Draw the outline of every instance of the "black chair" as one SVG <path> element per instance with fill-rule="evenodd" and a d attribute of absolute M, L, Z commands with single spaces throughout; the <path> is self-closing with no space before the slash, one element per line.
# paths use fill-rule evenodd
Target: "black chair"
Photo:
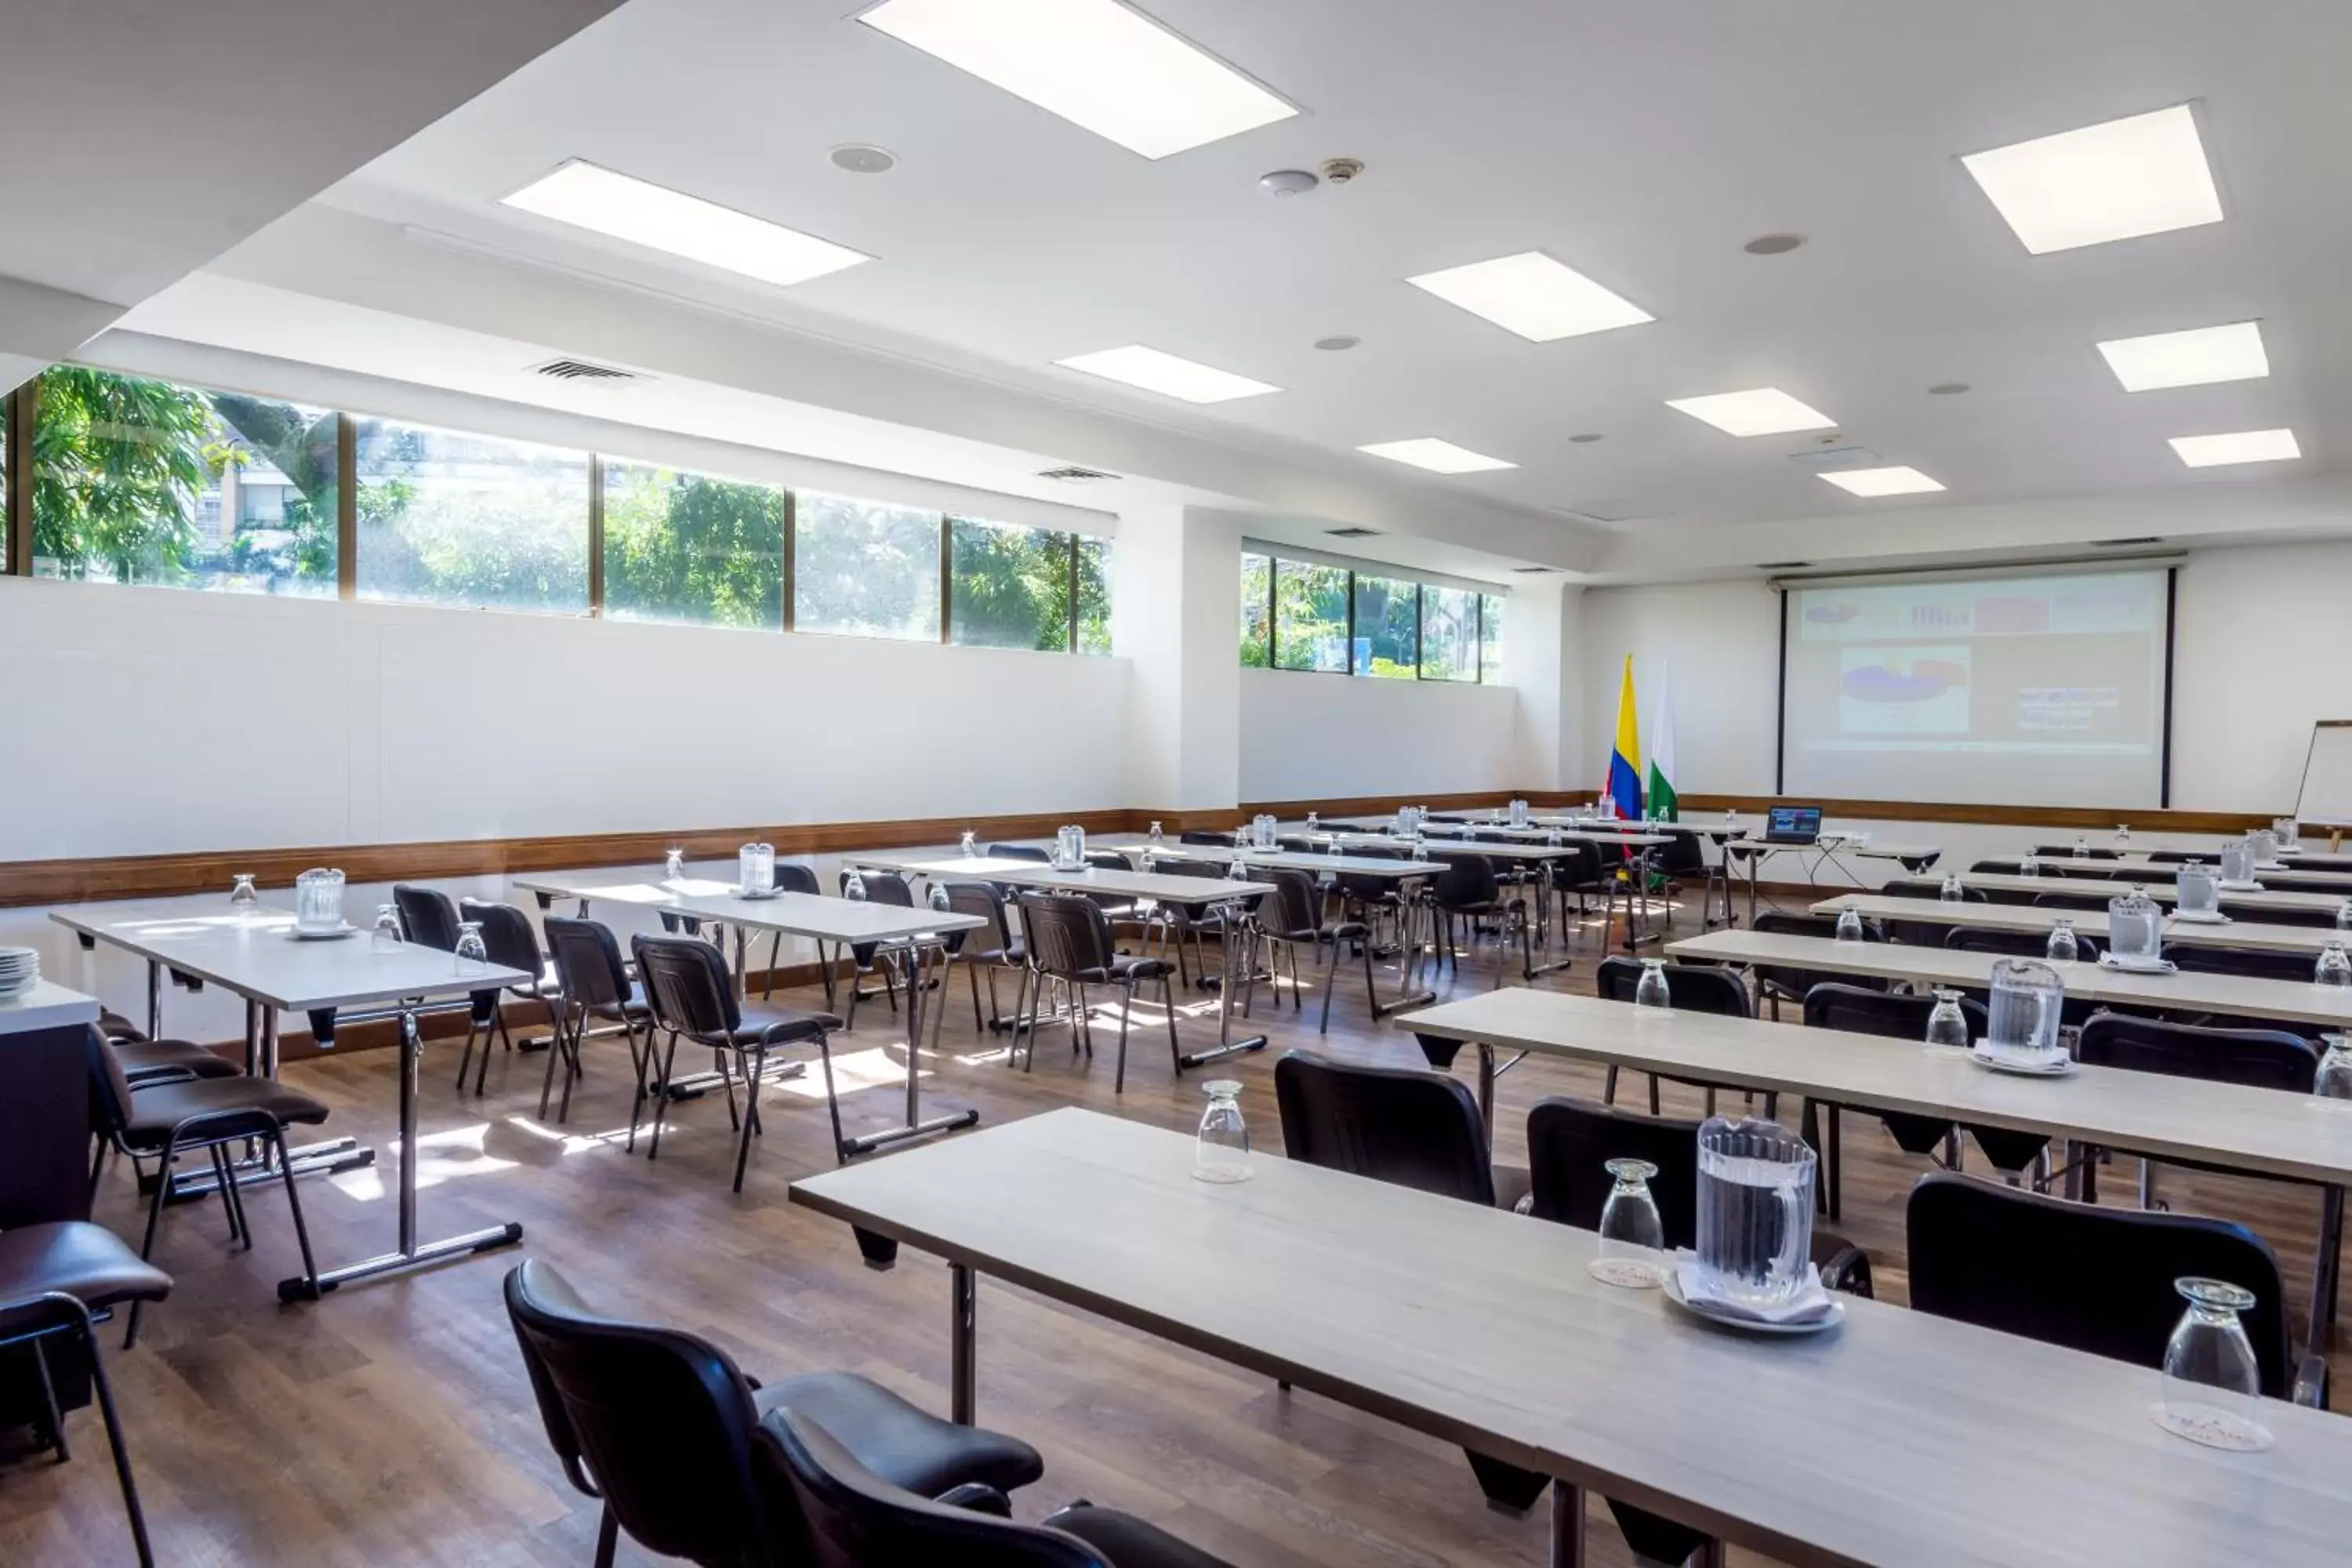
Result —
<path fill-rule="evenodd" d="M 779 891 L 811 896 L 823 896 L 821 881 L 813 868 L 795 862 L 778 861 L 772 868 L 772 884 Z M 771 951 L 763 980 L 762 1000 L 772 1000 L 780 967 L 782 945 L 785 933 L 780 931 L 772 933 Z M 825 988 L 827 1009 L 835 1005 L 834 977 L 829 964 L 825 963 L 824 944 L 819 944 L 821 979 Z"/>
<path fill-rule="evenodd" d="M 1183 830 L 1180 835 L 1180 844 L 1234 847 L 1235 842 L 1234 830 Z"/>
<path fill-rule="evenodd" d="M 1488 857 L 1459 850 L 1432 850 L 1436 873 L 1430 883 L 1427 895 L 1437 918 L 1439 958 L 1458 964 L 1457 928 L 1466 921 L 1474 941 L 1480 921 L 1496 921 L 1499 941 L 1495 984 L 1499 987 L 1504 977 L 1507 948 L 1515 935 L 1522 947 L 1523 970 L 1533 970 L 1531 934 L 1525 898 L 1507 896 L 1498 882 Z"/>
<path fill-rule="evenodd" d="M 2105 891 L 2093 892 L 2069 891 L 2059 889 L 2037 893 L 2032 900 L 2033 906 L 2104 913 L 2114 895 Z"/>
<path fill-rule="evenodd" d="M 964 962 L 971 991 L 976 1031 L 983 1036 L 1003 1017 L 998 1003 L 996 973 L 1003 969 L 1013 970 L 1019 981 L 1013 1017 L 1021 1016 L 1030 973 L 1027 950 L 1021 937 L 1013 931 L 1013 922 L 1003 896 L 992 883 L 969 880 L 940 880 L 934 885 L 944 890 L 950 911 L 977 917 L 986 923 L 949 937 L 950 950 Z M 988 971 L 988 1008 L 984 1017 L 982 1011 L 980 970 Z"/>
<path fill-rule="evenodd" d="M 2255 1353 L 2263 1394 L 2325 1408 L 2326 1362 L 2315 1355 L 2298 1361 L 2292 1347 L 2284 1289 L 2274 1255 L 2258 1237 L 2236 1224 L 2210 1218 L 2098 1207 L 1947 1173 L 1929 1173 L 1914 1187 L 1906 1210 L 1909 1299 L 1912 1309 L 2153 1368 L 2160 1367 L 2167 1344 L 2185 1309 L 2173 1283 L 2185 1277 L 2221 1279 L 2252 1293 L 2256 1306 L 2241 1319 Z"/>
<path fill-rule="evenodd" d="M 1857 976 L 1779 965 L 1757 965 L 1753 970 L 1760 997 L 1770 1005 L 1770 1016 L 1778 1021 L 1782 1000 L 1801 1005 L 1813 984 L 1828 982 L 1850 984 L 1883 991 L 1890 983 L 1883 978 Z M 1832 940 L 1836 939 L 1839 916 L 1769 910 L 1756 914 L 1749 928 L 1759 933 L 1790 934 Z M 1864 920 L 1863 935 L 1864 942 L 1885 942 L 1887 934 L 1876 921 Z"/>
<path fill-rule="evenodd" d="M 2256 923 L 2276 924 L 2319 929 L 2334 929 L 2336 923 L 2336 913 L 2332 909 L 2267 906 L 2235 900 L 2225 893 L 2220 900 L 2221 911 L 2237 920 Z"/>
<path fill-rule="evenodd" d="M 2004 929 L 1959 925 L 1947 928 L 1943 944 L 1947 949 L 2040 959 L 2046 955 L 2049 935 L 2046 931 L 2018 931 Z M 2078 961 L 2095 961 L 2100 950 L 2097 939 L 2078 931 L 2076 937 Z"/>
<path fill-rule="evenodd" d="M 240 1069 L 235 1063 L 198 1042 L 174 1038 L 152 1039 L 120 1015 L 102 1007 L 97 1026 L 134 1086 L 147 1078 L 228 1077 L 239 1075 Z"/>
<path fill-rule="evenodd" d="M 1091 984 L 1117 986 L 1121 992 L 1115 1092 L 1122 1092 L 1135 990 L 1148 981 L 1158 980 L 1174 1070 L 1181 1076 L 1183 1061 L 1175 1029 L 1175 1007 L 1171 982 L 1174 965 L 1165 959 L 1117 952 L 1107 913 L 1094 900 L 1080 896 L 1023 893 L 1019 902 L 1030 956 L 1039 977 L 1031 990 L 1026 1068 L 1032 1065 L 1045 979 L 1060 980 L 1072 994 L 1071 1022 L 1074 1056 L 1081 1047 L 1091 1056 L 1091 1027 L 1086 987 Z"/>
<path fill-rule="evenodd" d="M 1222 940 L 1225 931 L 1226 911 L 1220 906 L 1198 911 L 1181 902 L 1159 900 L 1157 910 L 1161 921 L 1160 952 L 1174 952 L 1179 987 L 1190 991 L 1192 972 L 1207 976 L 1204 944 L 1211 936 Z M 1228 876 L 1224 866 L 1206 858 L 1158 858 L 1151 867 L 1155 875 L 1186 877 L 1214 881 Z M 1189 971 L 1185 960 L 1185 944 L 1189 941 L 1192 949 L 1192 963 Z"/>
<path fill-rule="evenodd" d="M 1257 874 L 1273 886 L 1275 895 L 1263 901 L 1252 931 L 1255 939 L 1265 941 L 1289 952 L 1295 1010 L 1302 1004 L 1302 988 L 1297 964 L 1297 949 L 1303 945 L 1314 950 L 1320 963 L 1322 945 L 1328 942 L 1331 951 L 1322 991 L 1319 1032 L 1328 1033 L 1332 994 L 1344 944 L 1354 942 L 1361 956 L 1368 999 L 1373 1018 L 1379 1016 L 1380 1006 L 1368 924 L 1354 920 L 1324 921 L 1322 895 L 1308 873 L 1296 869 L 1266 868 Z M 1254 955 L 1245 967 L 1250 976 L 1249 988 L 1254 990 L 1256 965 Z"/>
<path fill-rule="evenodd" d="M 1734 970 L 1707 964 L 1668 963 L 1664 965 L 1671 1005 L 1677 1010 L 1752 1019 L 1755 1010 L 1745 984 Z M 1643 968 L 1643 961 L 1612 955 L 1602 960 L 1596 973 L 1596 994 L 1603 999 L 1633 1004 Z M 1603 1103 L 1613 1105 L 1620 1068 L 1612 1063 L 1605 1073 Z M 1713 1114 L 1717 1087 L 1695 1080 L 1675 1079 L 1670 1080 L 1706 1090 L 1709 1114 Z M 1647 1074 L 1651 1115 L 1659 1115 L 1659 1074 Z"/>
<path fill-rule="evenodd" d="M 656 1104 L 649 1158 L 657 1158 L 660 1136 L 674 1084 L 675 1058 L 681 1037 L 715 1051 L 724 1078 L 731 1122 L 740 1135 L 732 1190 L 741 1191 L 751 1138 L 760 1132 L 759 1095 L 769 1051 L 780 1046 L 814 1043 L 819 1049 L 837 1161 L 848 1158 L 830 1058 L 829 1034 L 843 1026 L 833 1015 L 738 1001 L 722 955 L 711 944 L 696 938 L 638 935 L 631 940 L 655 1028 L 667 1032 L 668 1043 L 656 1086 L 650 1090 L 642 1081 L 631 1110 L 631 1147 L 647 1092 L 654 1093 Z M 739 1115 L 734 1094 L 734 1065 L 745 1065 L 748 1102 Z"/>
<path fill-rule="evenodd" d="M 458 942 L 460 921 L 457 904 L 448 895 L 436 889 L 404 883 L 394 885 L 392 891 L 404 942 L 454 953 Z M 471 994 L 467 1032 L 456 1085 L 462 1090 L 465 1072 L 479 1035 L 487 1053 L 488 1039 L 499 1026 L 499 990 L 493 988 Z M 537 964 L 524 966 L 537 973 Z"/>
<path fill-rule="evenodd" d="M 2075 1054 L 2085 1064 L 2277 1090 L 2287 1095 L 2309 1096 L 2317 1072 L 2319 1053 L 2307 1039 L 2284 1029 L 2213 1027 L 2101 1011 L 2083 1024 Z M 2295 1185 L 2317 1185 L 2322 1195 L 2322 1216 L 2316 1243 L 2312 1309 L 2314 1324 L 2334 1321 L 2344 1202 L 2341 1185 L 2294 1182 Z M 2084 1150 L 2075 1154 L 2086 1201 L 2096 1201 L 2096 1151 Z M 2138 1196 L 2141 1208 L 2155 1208 L 2153 1174 L 2147 1158 L 2142 1157 Z M 2166 1157 L 2167 1163 L 2231 1174 L 2247 1174 L 2222 1164 Z"/>
<path fill-rule="evenodd" d="M 557 1121 L 566 1121 L 574 1085 L 583 1073 L 579 1049 L 595 1023 L 623 1031 L 630 1054 L 633 1072 L 642 1094 L 653 1041 L 654 1016 L 641 987 L 634 983 L 615 938 L 608 928 L 593 921 L 549 915 L 542 921 L 558 984 L 555 1009 L 558 1048 L 551 1052 L 538 1113 L 544 1120 L 558 1057 L 564 1060 L 565 1082 Z"/>
<path fill-rule="evenodd" d="M 143 1568 L 153 1568 L 154 1559 L 111 1388 L 100 1351 L 91 1312 L 84 1302 L 64 1290 L 15 1291 L 0 1288 L 0 1352 L 28 1351 L 35 1361 L 45 1405 L 45 1441 L 63 1463 L 71 1458 L 63 1415 L 57 1399 L 48 1355 L 56 1344 L 87 1369 L 106 1430 L 137 1563 Z"/>
<path fill-rule="evenodd" d="M 1808 1026 L 1924 1043 L 1927 1018 L 1937 1004 L 1932 994 L 1896 994 L 1832 982 L 1815 985 L 1806 995 L 1803 1021 Z M 1826 1179 L 1822 1186 L 1827 1212 L 1833 1218 L 1842 1213 L 1841 1107 L 1832 1102 L 1808 1100 L 1803 1109 L 1803 1136 L 1822 1152 Z M 1935 1158 L 1939 1150 L 1955 1162 L 1959 1154 L 1955 1124 L 1949 1120 L 1900 1112 L 1882 1112 L 1879 1117 L 1904 1152 Z M 1990 1018 L 1982 1003 L 1964 998 L 1959 1005 L 1969 1022 L 1972 1039 L 1988 1031 Z"/>
<path fill-rule="evenodd" d="M 2316 953 L 2241 948 L 2183 942 L 2166 947 L 2165 954 L 2182 972 L 2243 975 L 2251 977 L 2308 983 L 2315 978 Z"/>
<path fill-rule="evenodd" d="M 1667 897 L 1667 923 L 1672 924 L 1674 900 L 1696 879 L 1704 889 L 1708 878 L 1708 865 L 1705 853 L 1706 839 L 1695 830 L 1661 824 L 1651 830 L 1668 837 L 1669 843 L 1654 848 L 1651 863 L 1652 873 L 1664 881 Z"/>
<path fill-rule="evenodd" d="M 553 1025 L 562 1005 L 561 984 L 539 947 L 538 937 L 523 910 L 512 905 L 467 899 L 458 905 L 462 921 L 479 926 L 487 960 L 493 965 L 515 969 L 535 976 L 529 984 L 506 987 L 505 994 L 542 1006 L 551 1023 L 551 1039 L 545 1043 L 551 1056 L 562 1053 L 561 1032 Z M 476 1070 L 474 1093 L 482 1095 L 489 1058 L 488 1030 L 483 1033 L 481 1060 Z M 502 1005 L 494 1011 L 494 1026 L 500 1039 L 511 1050 L 516 1045 L 509 1031 Z M 456 1080 L 462 1089 L 467 1059 L 474 1047 L 474 1033 L 470 1028 Z M 541 1042 L 524 1041 L 522 1049 L 534 1049 Z"/>
<path fill-rule="evenodd" d="M 787 1401 L 762 1418 L 754 1435 L 755 1460 L 766 1491 L 790 1502 L 805 1529 L 811 1568 L 1228 1568 L 1217 1559 L 1134 1516 L 1079 1501 L 1033 1526 L 1011 1521 L 1009 1501 L 981 1488 L 966 1488 L 954 1497 L 932 1500 L 877 1476 L 828 1430 L 822 1418 Z"/>
<path fill-rule="evenodd" d="M 866 1465 L 917 1493 L 937 1496 L 971 1485 L 1002 1493 L 1036 1480 L 1044 1467 L 1034 1449 L 1014 1438 L 935 1418 L 865 1377 L 844 1372 L 815 1373 L 757 1386 L 718 1348 L 691 1333 L 596 1314 L 552 1266 L 532 1258 L 504 1276 L 504 1300 L 547 1437 L 572 1488 L 603 1504 L 596 1563 L 610 1568 L 620 1531 L 650 1552 L 718 1568 L 778 1568 L 806 1563 L 806 1528 L 789 1498 L 762 1484 L 754 1458 L 755 1435 L 763 1417 L 788 1405 L 827 1424 Z"/>
<path fill-rule="evenodd" d="M 272 1079 L 247 1076 L 152 1081 L 133 1090 L 113 1052 L 95 1026 L 86 1030 L 86 1064 L 91 1120 L 100 1140 L 89 1177 L 93 1195 L 109 1147 L 130 1158 L 158 1161 L 139 1258 L 151 1258 L 163 1211 L 172 1194 L 173 1168 L 181 1154 L 202 1152 L 209 1157 L 232 1239 L 250 1250 L 252 1239 L 232 1150 L 251 1141 L 274 1149 L 302 1260 L 302 1275 L 312 1298 L 318 1294 L 318 1277 L 284 1134 L 289 1124 L 318 1125 L 330 1116 L 327 1106 Z M 132 1301 L 124 1348 L 135 1342 L 143 1300 Z"/>
<path fill-rule="evenodd" d="M 1017 843 L 992 842 L 986 846 L 985 853 L 988 858 L 1051 865 L 1052 858 L 1048 851 L 1036 846 Z M 1217 836 L 1211 836 L 1211 842 L 1230 842 L 1226 838 Z M 1192 841 L 1191 835 L 1186 835 L 1186 841 Z"/>
<path fill-rule="evenodd" d="M 2044 844 L 2034 846 L 2032 852 L 2038 857 L 2046 860 L 2077 859 L 2113 860 L 2121 858 L 2121 852 L 2116 848 L 2087 845 L 2079 847 L 2072 843 L 2062 845 Z"/>
<path fill-rule="evenodd" d="M 853 1030 L 860 998 L 872 994 L 858 984 L 863 978 L 878 974 L 894 1016 L 898 1009 L 895 966 L 904 950 L 893 949 L 882 962 L 877 963 L 880 949 L 876 943 L 851 944 L 852 968 L 845 1027 Z M 856 876 L 866 901 L 874 905 L 910 909 L 917 907 L 908 878 L 898 873 L 845 866 L 838 877 L 844 897 L 847 896 L 853 874 Z"/>
<path fill-rule="evenodd" d="M 1276 1063 L 1275 1079 L 1286 1154 L 1292 1159 L 1492 1207 L 1499 1194 L 1484 1119 L 1472 1091 L 1451 1075 L 1420 1069 L 1356 1067 L 1293 1049 Z M 1505 1195 L 1516 1203 L 1515 1183 L 1505 1183 Z"/>

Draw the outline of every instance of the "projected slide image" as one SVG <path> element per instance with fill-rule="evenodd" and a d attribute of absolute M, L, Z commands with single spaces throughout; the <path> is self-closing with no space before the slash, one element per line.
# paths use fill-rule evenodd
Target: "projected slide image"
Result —
<path fill-rule="evenodd" d="M 1913 647 L 1846 647 L 1840 650 L 1839 714 L 1841 732 L 1847 734 L 1967 734 L 1970 726 L 1971 649 L 1964 645 Z"/>

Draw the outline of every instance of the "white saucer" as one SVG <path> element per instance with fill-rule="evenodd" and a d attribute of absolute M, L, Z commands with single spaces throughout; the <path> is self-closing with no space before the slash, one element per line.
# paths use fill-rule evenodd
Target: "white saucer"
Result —
<path fill-rule="evenodd" d="M 732 895 L 747 900 L 761 901 L 774 899 L 781 896 L 784 889 L 778 888 L 772 888 L 765 891 L 753 891 L 743 889 L 739 887 Z"/>
<path fill-rule="evenodd" d="M 2185 923 L 2212 925 L 2230 923 L 2233 918 L 2220 910 L 2205 911 L 2183 911 L 2176 909 L 2170 918 Z"/>
<path fill-rule="evenodd" d="M 1845 1308 L 1832 1292 L 1829 1310 L 1822 1316 L 1800 1321 L 1776 1323 L 1722 1312 L 1689 1300 L 1681 1288 L 1678 1271 L 1670 1267 L 1664 1271 L 1660 1283 L 1661 1294 L 1671 1307 L 1697 1321 L 1734 1332 L 1766 1337 L 1802 1337 L 1820 1333 L 1838 1327 L 1844 1321 Z"/>
<path fill-rule="evenodd" d="M 289 941 L 327 941 L 339 940 L 358 934 L 359 928 L 352 924 L 346 922 L 339 928 L 323 931 L 307 931 L 298 926 L 288 928 L 285 934 Z"/>
<path fill-rule="evenodd" d="M 2258 892 L 2263 890 L 2259 880 L 2246 879 L 2248 880 L 2220 880 L 2217 885 L 2220 890 L 2229 892 Z"/>
<path fill-rule="evenodd" d="M 2111 952 L 2100 955 L 2097 961 L 2099 966 L 2119 973 L 2147 975 L 2163 975 L 2176 973 L 2178 966 L 2172 960 L 2167 959 L 2125 961 L 2115 958 Z"/>
<path fill-rule="evenodd" d="M 2071 1058 L 2062 1055 L 2053 1058 L 2046 1065 L 2027 1065 L 1980 1048 L 1970 1048 L 1969 1058 L 1977 1065 L 1989 1070 L 2018 1076 L 2042 1078 L 2062 1078 L 2074 1076 L 2080 1065 Z"/>

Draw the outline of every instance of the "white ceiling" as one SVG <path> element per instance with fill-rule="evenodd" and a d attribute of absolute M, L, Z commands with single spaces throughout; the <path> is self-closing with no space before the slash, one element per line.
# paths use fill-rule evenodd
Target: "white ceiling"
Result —
<path fill-rule="evenodd" d="M 2163 443 L 2173 435 L 2291 424 L 2314 474 L 2352 450 L 2352 310 L 2340 286 L 2352 216 L 2337 172 L 2352 121 L 2339 71 L 2352 53 L 2352 7 L 2338 0 L 2263 0 L 2256 15 L 2206 0 L 1990 0 L 1965 7 L 1844 0 L 1663 0 L 1622 7 L 1514 0 L 1447 7 L 1413 0 L 1151 0 L 1151 14 L 1303 106 L 1299 118 L 1152 163 L 845 19 L 850 8 L 751 0 L 635 0 L 329 192 L 332 205 L 658 289 L 904 357 L 984 361 L 1006 383 L 1204 436 L 1312 445 L 1379 483 L 1402 474 L 1355 446 L 1428 434 L 1518 461 L 1519 469 L 1433 482 L 1423 493 L 1556 511 L 1601 510 L 1628 532 L 1846 514 L 1864 526 L 1890 503 L 1850 501 L 1787 458 L 1814 437 L 1733 440 L 1664 406 L 1664 398 L 1775 384 L 1841 420 L 1843 437 L 1950 487 L 1902 510 L 2242 480 L 2185 471 Z M 1959 154 L 2194 99 L 2229 216 L 2220 226 L 2037 258 L 2027 255 L 1958 164 Z M 579 156 L 858 247 L 877 261 L 783 291 L 659 258 L 495 205 L 498 195 Z M 1404 284 L 1410 274 L 1540 247 L 1654 313 L 1657 322 L 1549 344 L 1530 344 Z M 2091 348 L 2094 340 L 2261 317 L 2274 372 L 2263 382 L 2126 395 Z M 1053 367 L 1054 359 L 1135 341 L 1280 384 L 1284 393 L 1196 410 Z M 1256 194 L 1256 175 L 1341 154 L 1367 162 L 1358 182 L 1281 203 Z M 880 142 L 903 161 L 883 177 L 843 174 L 824 155 L 845 141 Z M 1755 258 L 1741 242 L 1774 229 L 1810 237 L 1793 255 Z M 1346 354 L 1309 346 L 1334 332 L 1364 340 Z M 1927 396 L 1944 381 L 1972 383 L 1967 396 Z"/>

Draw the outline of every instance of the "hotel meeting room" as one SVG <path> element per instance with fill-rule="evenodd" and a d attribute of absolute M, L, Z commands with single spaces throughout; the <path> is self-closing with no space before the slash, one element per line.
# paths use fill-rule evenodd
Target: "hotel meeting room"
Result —
<path fill-rule="evenodd" d="M 2352 1108 L 2352 670 L 2328 668 L 2352 577 L 2352 325 L 2340 295 L 2352 7 L 2308 0 L 1856 5 L 1855 1 L 1158 0 L 79 0 L 0 17 L 0 1564 L 704 1564 L 708 1568 L 2338 1565 L 2352 1558 L 2352 1351 L 2337 1328 Z"/>

